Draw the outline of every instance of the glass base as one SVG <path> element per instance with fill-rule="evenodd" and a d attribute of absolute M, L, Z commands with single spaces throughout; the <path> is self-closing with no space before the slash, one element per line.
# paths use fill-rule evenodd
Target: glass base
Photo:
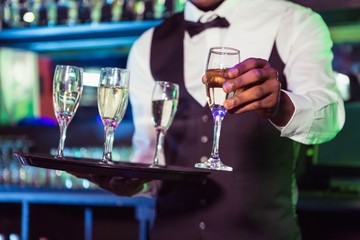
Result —
<path fill-rule="evenodd" d="M 233 171 L 233 168 L 224 164 L 218 159 L 209 158 L 206 162 L 202 163 L 197 163 L 195 164 L 195 168 L 199 168 L 215 170 L 226 171 Z"/>
<path fill-rule="evenodd" d="M 160 168 L 161 166 L 157 164 L 152 164 L 148 166 L 150 167 L 148 168 Z"/>
<path fill-rule="evenodd" d="M 56 154 L 58 155 L 53 156 L 57 159 L 62 159 L 66 158 L 62 155 Z"/>
<path fill-rule="evenodd" d="M 107 159 L 102 159 L 100 162 L 100 164 L 105 164 L 114 165 L 115 164 L 114 161 Z"/>

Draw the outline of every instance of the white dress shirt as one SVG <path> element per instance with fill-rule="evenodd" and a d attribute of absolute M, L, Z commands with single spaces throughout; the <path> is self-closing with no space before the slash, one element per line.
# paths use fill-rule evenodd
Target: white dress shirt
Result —
<path fill-rule="evenodd" d="M 211 21 L 214 16 L 226 17 L 230 24 L 230 28 L 210 28 L 191 38 L 186 31 L 184 38 L 184 68 L 185 84 L 188 91 L 202 106 L 206 105 L 206 98 L 205 89 L 201 79 L 204 73 L 206 60 L 209 48 L 216 46 L 226 46 L 236 48 L 240 50 L 242 60 L 252 57 L 269 59 L 275 40 L 281 58 L 286 65 L 284 70 L 287 80 L 287 88 L 286 92 L 295 106 L 295 112 L 288 124 L 283 127 L 278 127 L 281 137 L 286 137 L 305 144 L 318 144 L 332 139 L 342 127 L 345 119 L 343 102 L 337 90 L 332 67 L 333 55 L 331 51 L 332 43 L 327 27 L 319 15 L 309 9 L 284 0 L 225 0 L 216 10 L 205 13 L 199 10 L 190 2 L 186 2 L 184 13 L 185 19 L 189 21 Z M 135 152 L 133 161 L 150 163 L 154 154 L 156 137 L 154 128 L 152 124 L 151 97 L 154 80 L 150 70 L 150 52 L 153 29 L 148 29 L 134 44 L 130 52 L 128 60 L 128 67 L 131 71 L 130 90 L 130 100 L 132 105 L 135 128 L 133 139 L 133 144 Z"/>

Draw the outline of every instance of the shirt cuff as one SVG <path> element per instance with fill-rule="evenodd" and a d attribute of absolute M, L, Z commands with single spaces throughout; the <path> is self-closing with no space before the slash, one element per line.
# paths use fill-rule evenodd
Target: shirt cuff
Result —
<path fill-rule="evenodd" d="M 314 117 L 314 111 L 311 102 L 306 97 L 300 96 L 284 90 L 281 90 L 286 94 L 287 94 L 294 105 L 295 110 L 293 115 L 289 121 L 286 125 L 281 127 L 276 125 L 270 121 L 274 126 L 276 128 L 281 132 L 281 137 L 287 137 L 293 140 L 305 143 L 307 142 L 307 137 L 312 125 Z"/>

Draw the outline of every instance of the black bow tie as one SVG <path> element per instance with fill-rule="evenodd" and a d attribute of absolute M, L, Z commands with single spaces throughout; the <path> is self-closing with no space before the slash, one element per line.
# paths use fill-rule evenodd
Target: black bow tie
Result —
<path fill-rule="evenodd" d="M 196 22 L 185 21 L 185 30 L 189 32 L 190 37 L 192 37 L 197 34 L 201 33 L 203 31 L 208 28 L 217 27 L 222 28 L 226 28 L 230 26 L 229 22 L 224 18 L 218 16 L 218 17 L 213 20 L 214 21 L 204 23 Z"/>

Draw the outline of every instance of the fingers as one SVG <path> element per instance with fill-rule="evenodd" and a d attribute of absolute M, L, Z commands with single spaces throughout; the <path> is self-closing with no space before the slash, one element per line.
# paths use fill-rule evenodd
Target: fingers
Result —
<path fill-rule="evenodd" d="M 104 176 L 98 175 L 90 175 L 90 176 L 89 180 L 97 185 L 101 188 L 105 190 L 109 191 L 117 195 L 124 196 L 131 196 L 142 190 L 143 186 L 143 185 L 146 181 L 135 178 L 121 177 Z"/>
<path fill-rule="evenodd" d="M 132 178 L 116 177 L 112 177 L 110 181 L 110 185 L 114 187 L 118 185 L 121 186 L 124 184 L 142 184 L 146 182 L 145 180 L 141 180 L 137 178 Z"/>
<path fill-rule="evenodd" d="M 265 66 L 269 65 L 268 61 L 265 60 L 260 58 L 249 58 L 247 59 L 228 70 L 227 75 L 228 78 L 234 78 L 245 73 L 246 72 L 252 69 L 261 68 L 265 67 Z"/>
<path fill-rule="evenodd" d="M 235 108 L 237 108 L 235 112 L 237 113 L 244 112 L 251 110 L 258 110 L 264 108 L 272 108 L 274 104 L 276 104 L 278 100 L 278 94 L 280 87 L 279 81 L 268 81 L 268 82 L 248 88 L 249 89 L 243 90 L 243 89 L 235 92 L 235 94 L 224 102 L 224 107 L 228 110 Z M 275 86 L 269 86 L 273 84 Z"/>
<path fill-rule="evenodd" d="M 281 86 L 280 82 L 278 80 L 278 72 L 270 66 L 267 60 L 251 58 L 253 59 L 248 59 L 228 71 L 228 75 L 234 78 L 227 80 L 223 86 L 224 91 L 229 93 L 234 92 L 235 94 L 224 102 L 224 107 L 231 113 L 241 113 L 253 110 L 263 117 L 270 117 L 276 112 L 279 104 L 279 98 Z"/>
<path fill-rule="evenodd" d="M 129 178 L 117 177 L 113 177 L 109 182 L 109 186 L 111 191 L 116 194 L 118 195 L 127 196 L 131 196 L 139 192 L 143 189 L 144 183 L 147 181 L 136 179 L 138 178 Z"/>
<path fill-rule="evenodd" d="M 225 74 L 226 79 L 231 79 L 231 81 L 229 81 L 225 84 L 224 89 L 226 92 L 230 92 L 234 90 L 233 89 L 229 87 L 233 86 L 233 88 L 239 88 L 240 86 L 252 83 L 255 80 L 261 79 L 266 76 L 265 75 L 261 70 L 263 68 L 268 67 L 270 66 L 268 62 L 266 60 L 258 58 L 249 58 L 229 69 Z M 207 80 L 205 75 L 203 75 L 201 81 L 205 84 Z M 241 83 L 241 79 L 249 80 L 253 79 L 251 80 L 253 81 L 247 81 L 242 84 Z M 247 78 L 246 76 L 252 76 L 252 78 L 248 79 Z M 275 75 L 278 73 L 274 70 L 273 74 Z M 245 74 L 246 73 L 247 73 L 245 76 L 241 76 Z"/>
<path fill-rule="evenodd" d="M 202 83 L 205 84 L 206 84 L 207 78 L 206 80 L 206 75 L 203 75 L 202 78 Z"/>
<path fill-rule="evenodd" d="M 127 177 L 119 177 L 107 176 L 95 174 L 85 174 L 77 172 L 67 172 L 79 178 L 82 178 L 86 179 L 95 184 L 99 187 L 103 189 L 111 192 L 117 195 L 126 196 L 131 196 L 142 190 L 143 186 L 147 181 L 146 181 L 142 179 Z"/>
<path fill-rule="evenodd" d="M 270 67 L 269 63 L 265 60 L 252 58 L 246 60 L 230 69 L 227 73 L 229 80 L 224 83 L 223 88 L 225 92 L 229 93 L 238 89 L 252 87 L 250 86 L 256 85 L 271 78 L 277 78 L 278 74 L 276 70 Z"/>
<path fill-rule="evenodd" d="M 110 190 L 109 183 L 112 177 L 108 176 L 97 175 L 93 174 L 89 174 L 89 180 L 97 185 L 101 188 L 108 190 Z"/>
<path fill-rule="evenodd" d="M 249 58 L 231 68 L 225 73 L 226 81 L 223 85 L 223 90 L 227 93 L 235 93 L 224 102 L 224 107 L 231 113 L 241 113 L 254 110 L 262 117 L 270 118 L 276 113 L 279 106 L 281 85 L 278 79 L 278 73 L 276 69 L 272 68 L 266 60 L 258 58 Z M 202 78 L 202 82 L 206 83 L 206 77 L 205 74 Z"/>

